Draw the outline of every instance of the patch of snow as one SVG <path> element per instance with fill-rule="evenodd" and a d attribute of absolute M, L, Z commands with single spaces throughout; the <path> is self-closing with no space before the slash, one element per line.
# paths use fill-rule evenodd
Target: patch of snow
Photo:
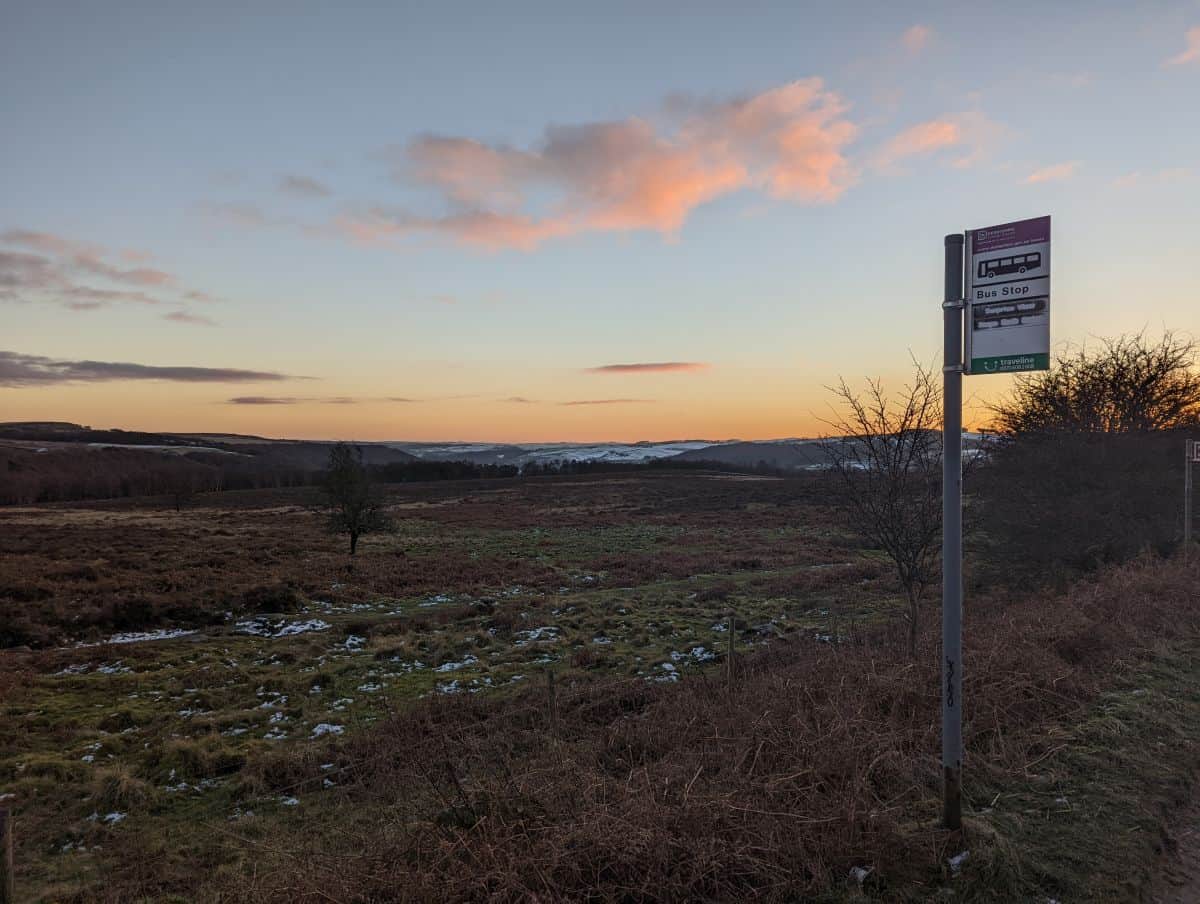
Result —
<path fill-rule="evenodd" d="M 673 651 L 669 654 L 672 661 L 677 662 L 688 659 L 698 662 L 710 661 L 717 658 L 716 653 L 708 650 L 703 646 L 697 646 L 686 652 Z"/>
<path fill-rule="evenodd" d="M 317 618 L 294 622 L 288 622 L 284 619 L 272 621 L 263 615 L 256 618 L 241 621 L 236 624 L 234 630 L 238 633 L 269 638 L 275 638 L 298 635 L 305 633 L 328 630 L 331 626 L 328 622 Z"/>
<path fill-rule="evenodd" d="M 552 641 L 558 639 L 559 629 L 554 626 L 543 626 L 537 628 L 515 632 L 515 636 L 521 639 L 514 641 L 514 646 L 525 646 L 531 643 L 545 641 Z"/>
<path fill-rule="evenodd" d="M 662 670 L 662 674 L 648 676 L 647 680 L 652 680 L 658 682 L 675 682 L 679 680 L 679 674 L 678 670 L 674 664 L 668 662 L 659 665 L 659 669 Z"/>
<path fill-rule="evenodd" d="M 473 654 L 468 654 L 461 660 L 444 663 L 433 670 L 442 674 L 444 673 L 458 670 L 477 663 L 478 659 Z"/>
<path fill-rule="evenodd" d="M 316 738 L 327 735 L 341 735 L 344 731 L 344 726 L 338 724 L 326 723 L 322 722 L 314 726 L 311 733 L 311 738 Z M 322 768 L 327 768 L 323 765 Z"/>
<path fill-rule="evenodd" d="M 856 866 L 851 868 L 848 877 L 858 885 L 861 886 L 873 870 L 871 867 L 862 867 Z"/>
<path fill-rule="evenodd" d="M 947 862 L 949 866 L 952 875 L 957 875 L 960 871 L 964 862 L 969 858 L 969 849 L 958 854 L 947 858 Z"/>
<path fill-rule="evenodd" d="M 173 639 L 198 634 L 196 630 L 179 628 L 171 629 L 165 628 L 151 631 L 137 632 L 127 632 L 115 634 L 105 640 L 89 643 L 78 643 L 76 647 L 92 647 L 110 644 L 116 645 Z"/>

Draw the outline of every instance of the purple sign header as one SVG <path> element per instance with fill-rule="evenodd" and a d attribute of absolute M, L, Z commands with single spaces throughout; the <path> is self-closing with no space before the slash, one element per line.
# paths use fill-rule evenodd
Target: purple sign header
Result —
<path fill-rule="evenodd" d="M 1036 218 L 974 230 L 972 250 L 975 254 L 1002 250 L 1010 248 L 1046 242 L 1050 241 L 1050 216 Z"/>

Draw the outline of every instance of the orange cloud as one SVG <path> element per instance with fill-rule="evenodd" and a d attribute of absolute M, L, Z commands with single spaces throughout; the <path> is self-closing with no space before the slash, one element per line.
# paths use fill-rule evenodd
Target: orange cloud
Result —
<path fill-rule="evenodd" d="M 858 131 L 844 116 L 847 106 L 818 79 L 804 79 L 752 96 L 721 103 L 675 99 L 657 123 L 644 118 L 548 127 L 540 144 L 525 150 L 453 136 L 422 136 L 400 152 L 393 171 L 402 181 L 432 187 L 439 191 L 447 212 L 431 216 L 377 207 L 339 217 L 334 226 L 353 239 L 370 242 L 422 232 L 443 233 L 467 243 L 493 248 L 532 248 L 549 239 L 585 233 L 642 230 L 676 234 L 695 207 L 738 190 L 757 189 L 774 197 L 804 203 L 827 203 L 836 200 L 856 179 L 843 151 Z"/>
<path fill-rule="evenodd" d="M 703 371 L 709 369 L 711 365 L 703 362 L 651 362 L 643 363 L 613 364 L 587 368 L 585 372 L 594 373 L 635 373 L 658 372 L 690 372 Z"/>
<path fill-rule="evenodd" d="M 616 398 L 612 399 L 576 400 L 562 402 L 558 403 L 563 406 L 587 406 L 610 405 L 641 404 L 653 403 L 656 400 L 648 399 L 624 398 Z"/>
<path fill-rule="evenodd" d="M 1200 62 L 1200 27 L 1195 27 L 1188 30 L 1185 35 L 1186 49 L 1180 53 L 1166 60 L 1164 65 L 1177 66 Z"/>
<path fill-rule="evenodd" d="M 1027 184 L 1034 184 L 1051 181 L 1060 181 L 1073 177 L 1079 164 L 1076 160 L 1052 165 L 1038 169 L 1028 175 L 1023 182 Z"/>
<path fill-rule="evenodd" d="M 917 53 L 924 49 L 928 44 L 932 36 L 932 29 L 924 25 L 918 24 L 911 27 L 904 32 L 901 38 L 901 42 L 910 53 Z"/>
<path fill-rule="evenodd" d="M 936 119 L 915 125 L 899 133 L 885 143 L 878 156 L 879 165 L 888 166 L 904 158 L 927 154 L 940 149 L 960 144 L 963 140 L 962 129 L 958 123 L 949 119 Z"/>
<path fill-rule="evenodd" d="M 886 169 L 905 159 L 932 154 L 943 149 L 956 148 L 960 154 L 949 162 L 955 167 L 964 168 L 980 163 L 1005 140 L 1007 129 L 977 110 L 945 114 L 934 119 L 908 127 L 885 142 L 873 156 L 872 161 L 876 167 Z"/>

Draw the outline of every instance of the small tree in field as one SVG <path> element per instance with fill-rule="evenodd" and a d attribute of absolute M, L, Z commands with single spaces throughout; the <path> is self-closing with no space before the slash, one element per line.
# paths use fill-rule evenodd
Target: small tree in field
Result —
<path fill-rule="evenodd" d="M 825 447 L 837 489 L 852 528 L 890 558 L 908 601 L 909 651 L 915 657 L 919 632 L 920 603 L 926 589 L 940 575 L 942 420 L 942 396 L 930 370 L 915 363 L 913 381 L 893 397 L 887 395 L 880 380 L 868 381 L 864 391 L 855 391 L 843 380 L 830 390 L 837 399 L 839 413 L 827 423 L 841 436 L 826 439 Z"/>
<path fill-rule="evenodd" d="M 351 557 L 355 554 L 359 538 L 365 534 L 390 530 L 393 524 L 384 512 L 375 487 L 364 463 L 361 449 L 339 441 L 332 449 L 324 479 L 329 517 L 328 528 L 331 533 L 349 535 Z"/>

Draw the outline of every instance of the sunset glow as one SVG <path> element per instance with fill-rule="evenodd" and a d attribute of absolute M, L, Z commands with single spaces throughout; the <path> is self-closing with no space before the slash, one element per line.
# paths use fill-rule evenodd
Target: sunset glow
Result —
<path fill-rule="evenodd" d="M 0 420 L 66 420 L 99 427 L 351 439 L 570 441 L 791 437 L 823 433 L 831 382 L 877 376 L 901 384 L 913 358 L 931 364 L 940 352 L 943 234 L 1048 213 L 1055 218 L 1053 341 L 1058 344 L 1138 330 L 1200 333 L 1200 278 L 1194 265 L 1200 180 L 1200 8 L 1182 2 L 1145 11 L 1122 5 L 1038 7 L 1038 24 L 1002 55 L 986 53 L 989 37 L 1022 11 L 931 7 L 920 15 L 871 5 L 817 11 L 780 3 L 754 14 L 707 4 L 685 17 L 525 4 L 458 17 L 429 7 L 341 15 L 333 8 L 186 13 L 126 3 L 67 12 L 50 3 L 7 12 L 0 40 L 0 91 L 7 116 L 0 218 Z M 969 379 L 967 424 L 981 427 L 1008 377 Z"/>

